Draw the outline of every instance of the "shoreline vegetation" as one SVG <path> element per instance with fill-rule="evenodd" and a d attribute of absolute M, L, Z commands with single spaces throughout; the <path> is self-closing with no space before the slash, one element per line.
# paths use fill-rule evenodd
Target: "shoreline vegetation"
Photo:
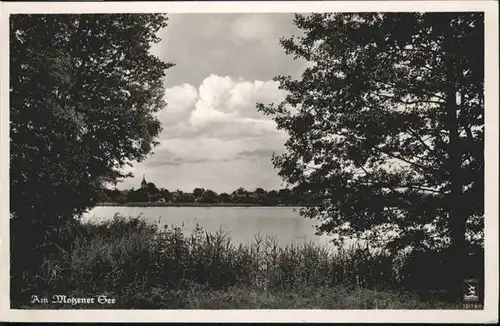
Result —
<path fill-rule="evenodd" d="M 212 190 L 203 188 L 196 188 L 189 192 L 179 190 L 171 191 L 162 187 L 158 188 L 154 182 L 147 182 L 145 176 L 138 189 L 102 189 L 97 196 L 97 206 L 135 206 L 139 207 L 158 206 L 173 206 L 228 207 L 303 207 L 319 205 L 324 198 L 303 187 L 284 188 L 277 190 L 266 190 L 262 188 L 257 188 L 253 190 L 248 190 L 242 187 L 228 193 L 224 192 L 218 193 Z"/>
<path fill-rule="evenodd" d="M 101 202 L 96 204 L 96 206 L 107 206 L 130 207 L 281 207 L 300 208 L 305 206 L 294 205 L 292 204 L 286 204 L 268 205 L 252 203 L 212 203 L 188 202 L 176 203 L 154 202 L 127 202 L 123 203 L 111 202 Z"/>
<path fill-rule="evenodd" d="M 462 303 L 448 300 L 442 292 L 430 287 L 428 291 L 422 291 L 428 278 L 415 275 L 411 264 L 419 263 L 410 258 L 394 257 L 387 253 L 374 253 L 360 246 L 339 250 L 334 253 L 317 244 L 291 245 L 282 248 L 270 237 L 257 239 L 249 245 L 235 244 L 223 232 L 209 233 L 198 227 L 189 235 L 183 233 L 180 228 L 170 227 L 159 229 L 157 225 L 142 218 L 127 218 L 116 214 L 113 220 L 97 223 L 75 221 L 64 226 L 51 241 L 49 245 L 36 248 L 38 260 L 22 260 L 13 265 L 11 301 L 12 308 L 73 309 L 89 308 L 124 309 L 361 309 L 462 309 Z M 115 300 L 112 304 L 72 304 L 76 299 L 95 297 L 99 295 Z M 39 303 L 35 299 L 50 298 L 55 295 L 66 295 L 65 303 Z M 22 232 L 13 232 L 13 248 L 18 248 L 22 240 Z M 10 228 L 21 227 L 20 224 L 12 223 Z M 425 268 L 433 268 L 428 263 Z"/>

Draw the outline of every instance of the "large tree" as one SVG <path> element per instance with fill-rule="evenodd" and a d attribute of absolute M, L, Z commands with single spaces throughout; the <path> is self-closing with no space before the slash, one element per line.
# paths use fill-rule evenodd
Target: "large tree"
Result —
<path fill-rule="evenodd" d="M 358 237 L 394 250 L 405 248 L 450 248 L 456 263 L 463 264 L 467 250 L 467 240 L 481 242 L 483 229 L 484 169 L 484 30 L 482 13 L 329 13 L 295 16 L 295 24 L 304 32 L 303 36 L 280 40 L 287 54 L 309 61 L 310 65 L 298 80 L 285 76 L 276 77 L 281 89 L 289 91 L 285 101 L 277 105 L 258 105 L 259 110 L 274 117 L 279 129 L 289 132 L 285 154 L 272 158 L 281 175 L 288 183 L 321 195 L 322 204 L 302 209 L 303 216 L 324 220 L 318 230 L 343 238 Z M 457 269 L 457 282 L 462 276 Z"/>
<path fill-rule="evenodd" d="M 162 126 L 154 113 L 164 107 L 163 78 L 171 64 L 163 62 L 150 52 L 151 45 L 160 41 L 156 33 L 167 25 L 167 17 L 159 14 L 69 14 L 45 15 L 10 15 L 10 145 L 11 214 L 16 219 L 52 222 L 73 217 L 95 204 L 99 190 L 107 184 L 114 184 L 127 176 L 120 171 L 124 165 L 143 160 L 156 144 Z"/>

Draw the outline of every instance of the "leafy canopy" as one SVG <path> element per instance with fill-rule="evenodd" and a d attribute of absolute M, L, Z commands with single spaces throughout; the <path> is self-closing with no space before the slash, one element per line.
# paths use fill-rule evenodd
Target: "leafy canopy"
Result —
<path fill-rule="evenodd" d="M 310 65 L 297 81 L 286 75 L 275 78 L 288 93 L 285 101 L 277 105 L 258 104 L 258 110 L 274 117 L 279 129 L 289 133 L 285 154 L 273 158 L 274 165 L 286 182 L 321 195 L 321 205 L 301 210 L 304 216 L 322 219 L 317 231 L 338 235 L 338 239 L 356 237 L 397 250 L 408 246 L 431 248 L 444 247 L 467 236 L 470 242 L 481 242 L 483 229 L 484 117 L 483 77 L 484 72 L 483 15 L 479 13 L 356 13 L 295 15 L 295 24 L 304 32 L 303 36 L 280 40 L 286 53 L 308 61 Z M 467 233 L 463 229 L 462 224 L 466 224 Z"/>
<path fill-rule="evenodd" d="M 156 34 L 162 28 L 167 27 L 167 17 L 157 14 L 94 14 L 66 15 L 10 15 L 10 137 L 11 214 L 16 218 L 31 220 L 52 220 L 71 217 L 82 212 L 94 204 L 99 191 L 105 184 L 117 182 L 127 176 L 119 171 L 124 165 L 143 160 L 156 144 L 161 125 L 154 114 L 165 106 L 162 80 L 171 64 L 162 62 L 149 51 L 152 44 L 160 41 Z"/>

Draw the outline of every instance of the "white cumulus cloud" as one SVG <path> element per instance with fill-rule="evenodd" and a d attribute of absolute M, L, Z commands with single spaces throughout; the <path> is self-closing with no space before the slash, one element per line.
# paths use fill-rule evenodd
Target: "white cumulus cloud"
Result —
<path fill-rule="evenodd" d="M 166 89 L 165 94 L 167 105 L 167 107 L 160 112 L 159 117 L 162 122 L 165 126 L 179 123 L 186 119 L 190 114 L 194 105 L 195 105 L 198 100 L 198 93 L 196 88 L 188 84 L 184 84 Z"/>
<path fill-rule="evenodd" d="M 275 123 L 268 117 L 257 111 L 256 102 L 269 103 L 278 103 L 284 99 L 286 93 L 278 88 L 278 83 L 273 81 L 251 81 L 237 80 L 228 76 L 220 76 L 212 74 L 204 79 L 202 83 L 197 87 L 187 84 L 173 87 L 166 90 L 166 97 L 167 107 L 161 111 L 159 116 L 165 127 L 162 139 L 166 139 L 174 137 L 190 138 L 202 135 L 211 138 L 237 139 L 251 136 L 256 137 L 263 136 L 267 134 L 277 134 Z"/>
<path fill-rule="evenodd" d="M 135 178 L 128 181 L 124 186 L 138 182 L 143 173 L 151 176 L 158 186 L 188 190 L 202 181 L 206 187 L 229 191 L 229 185 L 236 182 L 243 187 L 272 186 L 280 181 L 275 172 L 271 167 L 271 156 L 274 151 L 282 152 L 285 139 L 284 133 L 277 130 L 275 122 L 270 118 L 257 111 L 256 102 L 278 103 L 284 99 L 285 95 L 284 91 L 278 89 L 278 83 L 271 81 L 249 81 L 211 74 L 198 85 L 184 84 L 168 88 L 165 94 L 167 106 L 158 116 L 164 126 L 159 145 L 155 150 L 155 154 L 134 167 Z"/>

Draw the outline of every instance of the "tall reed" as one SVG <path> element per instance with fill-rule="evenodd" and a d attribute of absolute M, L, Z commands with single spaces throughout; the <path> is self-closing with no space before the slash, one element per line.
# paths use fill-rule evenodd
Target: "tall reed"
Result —
<path fill-rule="evenodd" d="M 61 294 L 90 295 L 110 293 L 121 298 L 129 298 L 126 304 L 136 307 L 155 300 L 167 301 L 171 298 L 170 306 L 189 305 L 179 301 L 179 293 L 193 293 L 192 299 L 198 292 L 225 290 L 237 287 L 271 292 L 296 291 L 301 289 L 328 288 L 338 287 L 394 290 L 404 288 L 402 273 L 393 257 L 384 252 L 375 253 L 366 247 L 357 245 L 332 251 L 318 244 L 312 243 L 279 246 L 276 238 L 257 235 L 255 241 L 249 244 L 234 244 L 222 230 L 214 233 L 208 233 L 198 226 L 189 234 L 184 234 L 179 227 L 167 227 L 160 229 L 154 224 L 148 223 L 141 217 L 128 219 L 117 215 L 114 219 L 99 224 L 83 223 L 74 223 L 62 232 L 66 240 L 70 236 L 71 241 L 55 243 L 51 252 L 44 252 L 40 264 L 16 279 L 21 280 L 12 285 L 12 292 L 42 295 Z M 19 302 L 28 300 L 21 295 L 15 295 Z M 13 267 L 12 274 L 21 273 Z"/>

